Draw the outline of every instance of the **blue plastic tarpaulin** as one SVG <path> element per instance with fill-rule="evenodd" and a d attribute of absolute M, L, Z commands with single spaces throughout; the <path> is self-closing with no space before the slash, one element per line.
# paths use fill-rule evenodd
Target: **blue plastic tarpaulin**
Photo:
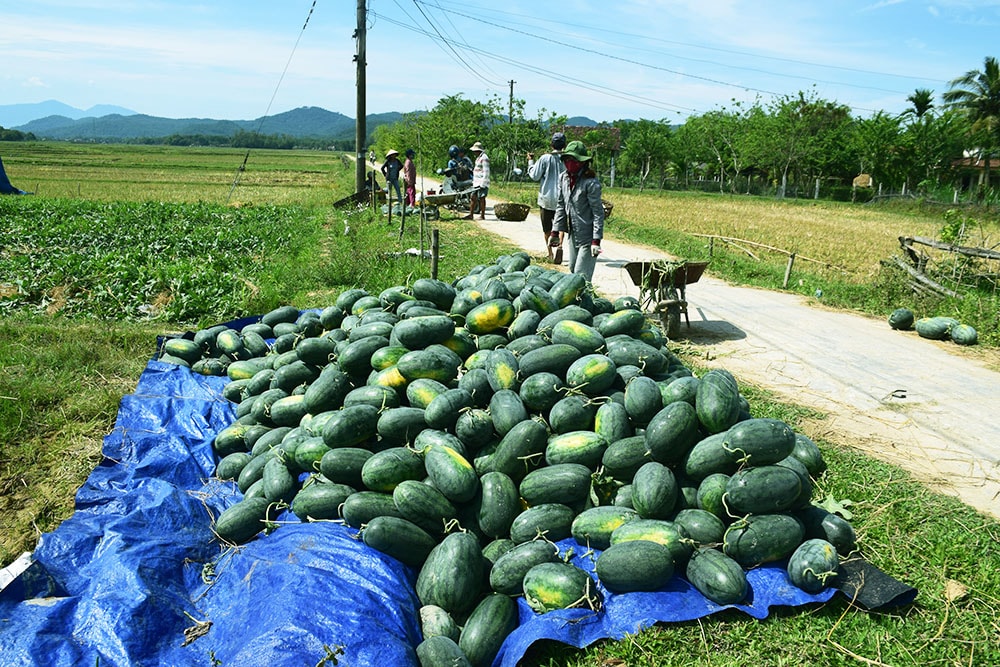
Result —
<path fill-rule="evenodd" d="M 214 479 L 213 435 L 235 420 L 235 407 L 221 395 L 227 378 L 200 376 L 185 368 L 153 360 L 147 364 L 134 393 L 123 398 L 113 431 L 104 439 L 103 460 L 76 495 L 76 511 L 54 531 L 43 535 L 32 557 L 32 565 L 0 593 L 0 652 L 4 664 L 55 667 L 214 664 L 269 667 L 315 665 L 327 657 L 352 666 L 418 665 L 415 649 L 420 640 L 419 602 L 414 591 L 416 571 L 362 544 L 356 530 L 337 522 L 300 523 L 289 511 L 278 518 L 280 526 L 237 549 L 225 549 L 211 531 L 213 518 L 242 497 L 235 484 Z M 722 610 L 677 575 L 663 591 L 605 596 L 601 612 L 573 608 L 538 616 L 519 598 L 521 624 L 505 643 L 493 664 L 514 667 L 533 642 L 546 638 L 581 648 L 603 638 L 620 638 L 660 622 L 688 621 Z M 755 618 L 765 618 L 772 606 L 794 606 L 827 601 L 835 593 L 831 588 L 812 596 L 791 585 L 781 564 L 748 571 L 751 592 L 744 604 L 734 606 Z M 592 571 L 596 556 L 570 539 L 559 543 L 562 551 L 574 550 L 573 563 Z"/>

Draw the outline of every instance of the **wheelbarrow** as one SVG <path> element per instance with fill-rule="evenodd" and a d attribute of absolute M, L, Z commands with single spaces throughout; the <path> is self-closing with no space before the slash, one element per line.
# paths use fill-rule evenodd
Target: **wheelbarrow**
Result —
<path fill-rule="evenodd" d="M 682 314 L 689 329 L 690 326 L 687 307 L 686 286 L 698 282 L 709 262 L 698 262 L 657 260 L 649 262 L 639 261 L 628 262 L 624 266 L 634 284 L 640 288 L 640 304 L 643 311 L 652 310 L 658 314 L 664 331 L 669 339 L 677 339 L 680 335 L 680 319 Z"/>

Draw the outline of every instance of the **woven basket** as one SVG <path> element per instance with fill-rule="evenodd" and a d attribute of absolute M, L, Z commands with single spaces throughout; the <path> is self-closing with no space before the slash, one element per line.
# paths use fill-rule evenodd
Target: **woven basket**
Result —
<path fill-rule="evenodd" d="M 530 209 L 529 205 L 506 202 L 501 202 L 494 205 L 494 213 L 498 219 L 508 221 L 521 221 L 525 220 Z"/>

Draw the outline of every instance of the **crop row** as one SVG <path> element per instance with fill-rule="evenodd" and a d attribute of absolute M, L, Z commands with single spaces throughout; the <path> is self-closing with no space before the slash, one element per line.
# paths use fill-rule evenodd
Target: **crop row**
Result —
<path fill-rule="evenodd" d="M 193 321 L 208 314 L 236 312 L 246 304 L 246 294 L 273 256 L 290 251 L 302 236 L 298 230 L 308 215 L 301 209 L 270 206 L 235 208 L 200 203 L 193 204 L 98 202 L 46 199 L 0 199 L 0 219 L 4 219 L 4 237 L 0 243 L 0 314 L 25 312 L 108 319 L 135 319 L 158 318 L 173 321 Z"/>

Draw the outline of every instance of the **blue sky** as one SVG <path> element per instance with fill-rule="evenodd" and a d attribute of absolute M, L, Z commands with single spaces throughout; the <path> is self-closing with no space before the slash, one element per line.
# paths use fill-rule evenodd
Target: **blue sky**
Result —
<path fill-rule="evenodd" d="M 368 0 L 367 112 L 430 110 L 441 97 L 458 94 L 472 100 L 507 99 L 513 79 L 515 96 L 525 100 L 529 118 L 544 110 L 602 120 L 626 118 L 668 119 L 673 122 L 740 101 L 769 100 L 803 91 L 850 106 L 859 117 L 879 111 L 902 112 L 915 88 L 928 88 L 940 97 L 952 79 L 982 66 L 985 56 L 1000 56 L 1000 0 L 834 0 L 830 1 L 744 0 L 531 0 Z M 82 109 L 110 103 L 156 116 L 250 119 L 303 106 L 317 106 L 355 117 L 354 33 L 357 3 L 351 0 L 32 0 L 5 4 L 0 32 L 0 105 L 57 100 Z"/>

